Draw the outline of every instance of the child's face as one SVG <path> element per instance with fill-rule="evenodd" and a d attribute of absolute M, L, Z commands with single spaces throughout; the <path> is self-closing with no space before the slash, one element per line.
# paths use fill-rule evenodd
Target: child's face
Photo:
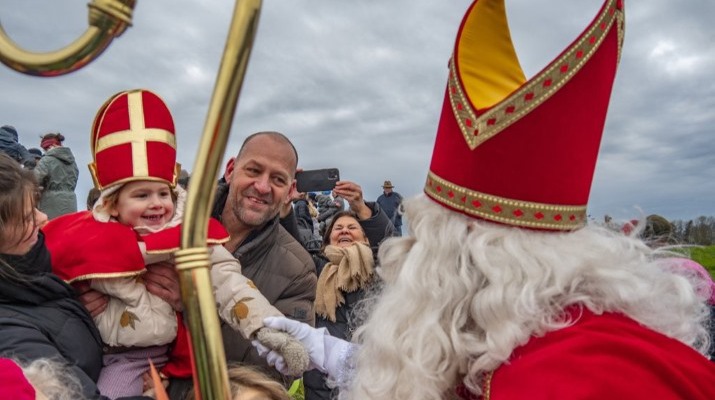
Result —
<path fill-rule="evenodd" d="M 175 207 L 171 194 L 171 189 L 167 183 L 146 181 L 136 181 L 125 184 L 120 190 L 117 200 L 117 204 L 111 214 L 114 217 L 120 222 L 133 227 L 142 226 L 153 228 L 161 228 L 169 222 L 173 216 Z"/>

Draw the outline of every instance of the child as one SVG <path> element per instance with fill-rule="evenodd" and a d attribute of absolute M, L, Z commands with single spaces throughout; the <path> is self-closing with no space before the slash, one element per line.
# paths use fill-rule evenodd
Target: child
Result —
<path fill-rule="evenodd" d="M 110 299 L 106 310 L 94 318 L 105 344 L 104 366 L 98 382 L 101 393 L 111 398 L 141 394 L 143 385 L 142 375 L 149 370 L 148 358 L 168 376 L 185 378 L 191 374 L 187 340 L 176 312 L 168 303 L 147 291 L 141 278 L 146 265 L 170 260 L 170 254 L 179 248 L 179 232 L 186 192 L 176 182 L 180 169 L 176 161 L 176 149 L 173 119 L 164 102 L 152 92 L 145 90 L 132 90 L 114 95 L 99 110 L 92 127 L 91 144 L 94 162 L 89 165 L 95 184 L 101 193 L 92 210 L 73 214 L 56 219 L 45 230 L 55 273 L 68 282 L 89 280 L 92 288 L 108 295 Z M 262 317 L 282 314 L 268 302 L 249 280 L 242 275 L 240 264 L 219 244 L 228 240 L 228 234 L 216 220 L 209 222 L 208 244 L 211 252 L 211 275 L 220 317 L 247 338 L 252 338 L 263 326 Z M 169 355 L 169 346 L 176 338 L 176 343 Z"/>

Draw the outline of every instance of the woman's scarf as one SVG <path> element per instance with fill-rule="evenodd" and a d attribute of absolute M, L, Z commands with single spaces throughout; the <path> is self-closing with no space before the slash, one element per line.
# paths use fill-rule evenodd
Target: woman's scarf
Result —
<path fill-rule="evenodd" d="M 330 245 L 326 246 L 324 254 L 330 262 L 325 265 L 318 280 L 315 305 L 317 314 L 335 323 L 337 307 L 343 304 L 345 300 L 342 292 L 350 293 L 362 288 L 372 280 L 374 265 L 373 253 L 368 245 L 357 242 L 346 248 Z"/>

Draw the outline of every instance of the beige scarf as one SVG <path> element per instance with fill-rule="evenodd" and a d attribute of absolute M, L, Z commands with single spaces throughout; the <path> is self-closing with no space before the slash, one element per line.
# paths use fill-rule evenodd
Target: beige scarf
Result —
<path fill-rule="evenodd" d="M 374 265 L 373 255 L 370 247 L 365 244 L 357 242 L 346 248 L 330 245 L 326 246 L 324 254 L 330 262 L 325 265 L 318 280 L 315 305 L 316 311 L 319 315 L 332 321 L 336 321 L 336 308 L 345 302 L 342 292 L 350 293 L 363 287 L 372 280 Z"/>

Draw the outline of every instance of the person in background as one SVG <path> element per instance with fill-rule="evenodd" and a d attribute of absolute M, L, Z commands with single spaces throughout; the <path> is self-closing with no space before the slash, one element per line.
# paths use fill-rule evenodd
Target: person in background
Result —
<path fill-rule="evenodd" d="M 36 164 L 43 156 L 43 151 L 37 148 L 31 148 L 27 151 L 34 157 Z"/>
<path fill-rule="evenodd" d="M 35 158 L 24 146 L 19 143 L 17 130 L 13 126 L 5 125 L 0 128 L 0 150 L 9 156 L 24 167 L 30 169 L 34 168 L 36 164 Z"/>
<path fill-rule="evenodd" d="M 77 198 L 75 192 L 79 171 L 71 149 L 62 145 L 65 139 L 61 133 L 48 133 L 42 137 L 41 146 L 45 151 L 45 155 L 40 159 L 33 171 L 41 188 L 41 195 L 39 207 L 51 220 L 59 216 L 77 211 Z"/>
<path fill-rule="evenodd" d="M 621 49 L 624 29 L 623 0 L 602 0 L 602 7 L 584 30 L 560 55 L 529 81 L 525 78 L 512 43 L 504 0 L 477 0 L 469 7 L 461 23 L 447 73 L 448 83 L 423 196 L 405 201 L 405 214 L 410 226 L 410 236 L 388 239 L 379 249 L 380 275 L 384 283 L 366 322 L 354 332 L 352 347 L 315 329 L 281 318 L 265 321 L 267 326 L 290 329 L 310 344 L 313 365 L 321 369 L 339 366 L 331 375 L 340 387 L 340 400 L 389 400 L 488 399 L 493 400 L 608 399 L 715 399 L 715 366 L 705 356 L 710 348 L 708 290 L 699 291 L 702 282 L 673 269 L 671 255 L 649 247 L 641 240 L 587 222 L 588 200 Z"/>
<path fill-rule="evenodd" d="M 32 172 L 24 169 L 14 160 L 4 154 L 0 154 L 0 357 L 11 357 L 23 363 L 39 359 L 49 358 L 60 362 L 68 368 L 68 373 L 79 379 L 83 395 L 89 399 L 99 399 L 100 395 L 96 385 L 102 365 L 102 341 L 99 333 L 86 309 L 76 300 L 74 289 L 52 273 L 50 255 L 45 244 L 45 238 L 40 229 L 47 221 L 46 215 L 35 208 L 37 187 Z"/>
<path fill-rule="evenodd" d="M 394 187 L 390 180 L 386 180 L 383 184 L 383 194 L 378 197 L 377 201 L 378 205 L 382 208 L 394 226 L 395 228 L 395 236 L 402 236 L 402 217 L 400 209 L 403 199 L 401 195 L 393 190 Z"/>
<path fill-rule="evenodd" d="M 361 186 L 349 181 L 338 181 L 333 191 L 335 196 L 340 196 L 348 202 L 349 209 L 335 214 L 327 227 L 319 253 L 313 255 L 319 277 L 316 296 L 316 328 L 325 327 L 331 336 L 350 341 L 352 332 L 362 322 L 355 320 L 353 312 L 365 295 L 371 291 L 380 280 L 374 272 L 377 250 L 384 239 L 393 235 L 394 228 L 385 213 L 373 202 L 364 202 Z M 337 397 L 338 390 L 329 389 L 326 383 L 327 375 L 314 370 L 304 373 L 305 396 L 307 400 L 329 400 Z"/>

